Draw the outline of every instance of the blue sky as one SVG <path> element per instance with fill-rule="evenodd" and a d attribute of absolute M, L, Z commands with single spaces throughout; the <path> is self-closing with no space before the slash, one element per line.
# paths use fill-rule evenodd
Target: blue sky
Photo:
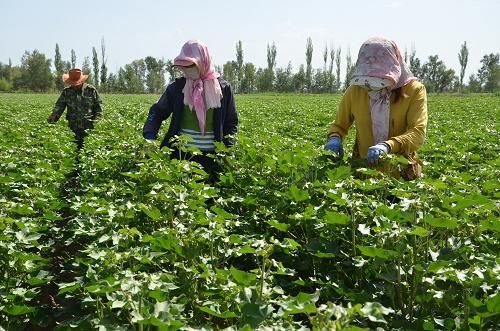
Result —
<path fill-rule="evenodd" d="M 315 68 L 322 66 L 322 54 L 325 46 L 342 47 L 344 68 L 346 52 L 349 48 L 354 62 L 361 43 L 370 36 L 381 35 L 394 39 L 403 51 L 414 47 L 419 58 L 424 61 L 431 55 L 437 54 L 448 66 L 459 72 L 458 52 L 461 44 L 466 41 L 469 48 L 469 64 L 466 77 L 479 68 L 483 54 L 500 52 L 500 1 L 496 0 L 348 0 L 342 1 L 296 0 L 212 1 L 108 0 L 63 1 L 57 0 L 0 0 L 0 30 L 2 34 L 0 45 L 0 62 L 7 63 L 10 57 L 14 64 L 19 64 L 23 51 L 37 49 L 53 59 L 55 44 L 59 44 L 63 58 L 69 61 L 71 48 L 75 50 L 79 66 L 85 56 L 91 56 L 92 45 L 99 49 L 101 37 L 105 39 L 108 57 L 108 66 L 113 73 L 121 66 L 148 55 L 168 59 L 175 57 L 186 40 L 201 39 L 210 47 L 215 62 L 220 65 L 235 58 L 235 46 L 239 39 L 243 42 L 244 60 L 262 67 L 266 66 L 266 46 L 274 41 L 277 48 L 277 65 L 284 68 L 290 61 L 295 71 L 305 60 L 306 38 L 311 37 L 314 45 L 313 64 Z"/>

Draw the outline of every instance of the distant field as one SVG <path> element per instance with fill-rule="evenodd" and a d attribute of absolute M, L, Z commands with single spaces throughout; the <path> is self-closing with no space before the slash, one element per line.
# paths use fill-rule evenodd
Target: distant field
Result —
<path fill-rule="evenodd" d="M 372 169 L 351 167 L 349 156 L 335 164 L 323 150 L 326 130 L 336 111 L 340 95 L 238 95 L 236 99 L 240 120 L 238 144 L 232 149 L 221 149 L 222 171 L 219 182 L 212 186 L 204 181 L 206 174 L 194 163 L 169 159 L 168 151 L 147 151 L 141 130 L 148 111 L 158 95 L 103 95 L 103 117 L 87 140 L 83 151 L 77 156 L 65 119 L 52 126 L 46 122 L 58 95 L 0 94 L 0 295 L 0 330 L 73 329 L 169 330 L 254 329 L 397 330 L 419 329 L 424 330 L 494 330 L 500 323 L 499 207 L 500 189 L 500 96 L 430 96 L 428 138 L 419 153 L 425 164 L 423 180 L 404 182 L 389 178 Z M 353 129 L 344 147 L 350 152 L 354 135 Z M 169 126 L 165 122 L 159 135 L 163 136 Z"/>

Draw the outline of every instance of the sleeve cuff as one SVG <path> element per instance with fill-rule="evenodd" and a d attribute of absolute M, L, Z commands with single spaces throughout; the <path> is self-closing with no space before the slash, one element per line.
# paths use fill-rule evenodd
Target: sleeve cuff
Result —
<path fill-rule="evenodd" d="M 329 133 L 327 136 L 327 140 L 329 140 L 329 139 L 334 137 L 338 137 L 342 140 L 343 140 L 341 135 L 335 132 L 333 133 Z"/>
<path fill-rule="evenodd" d="M 152 133 L 143 133 L 143 137 L 148 140 L 154 140 L 156 139 L 156 135 L 155 135 Z"/>
<path fill-rule="evenodd" d="M 386 144 L 390 147 L 390 153 L 397 153 L 399 152 L 401 148 L 401 144 L 397 141 L 393 139 L 391 139 L 384 142 Z"/>

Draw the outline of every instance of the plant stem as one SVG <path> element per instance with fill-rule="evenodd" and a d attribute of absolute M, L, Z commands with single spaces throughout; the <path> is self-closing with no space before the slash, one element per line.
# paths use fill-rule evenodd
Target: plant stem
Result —
<path fill-rule="evenodd" d="M 399 302 L 400 308 L 402 313 L 404 313 L 404 305 L 402 293 L 401 284 L 401 263 L 400 259 L 398 259 L 397 268 L 397 289 Z"/>
<path fill-rule="evenodd" d="M 266 258 L 263 254 L 262 259 L 261 277 L 260 292 L 260 301 L 262 304 L 264 282 L 265 274 L 265 266 Z"/>

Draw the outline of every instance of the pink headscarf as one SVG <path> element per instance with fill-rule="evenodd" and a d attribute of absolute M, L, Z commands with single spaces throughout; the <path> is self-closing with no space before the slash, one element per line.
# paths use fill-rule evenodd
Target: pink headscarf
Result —
<path fill-rule="evenodd" d="M 390 103 L 391 91 L 416 80 L 401 56 L 401 52 L 395 42 L 382 37 L 372 37 L 362 44 L 359 52 L 355 70 L 351 84 L 365 86 L 366 84 L 363 77 L 374 77 L 388 80 L 394 83 L 389 86 L 377 91 L 369 91 L 370 103 L 370 111 L 372 122 L 372 129 L 375 143 L 380 143 L 388 139 L 389 123 Z"/>
<path fill-rule="evenodd" d="M 198 69 L 200 74 L 199 79 L 194 80 L 186 76 L 186 83 L 183 89 L 184 97 L 184 104 L 188 105 L 190 109 L 195 111 L 197 116 L 199 127 L 203 135 L 205 134 L 206 114 L 207 110 L 211 108 L 221 108 L 221 103 L 222 93 L 220 85 L 217 79 L 220 75 L 216 72 L 207 46 L 202 42 L 198 40 L 190 40 L 183 45 L 180 54 L 174 60 L 174 65 L 183 66 L 188 66 L 194 63 Z"/>

